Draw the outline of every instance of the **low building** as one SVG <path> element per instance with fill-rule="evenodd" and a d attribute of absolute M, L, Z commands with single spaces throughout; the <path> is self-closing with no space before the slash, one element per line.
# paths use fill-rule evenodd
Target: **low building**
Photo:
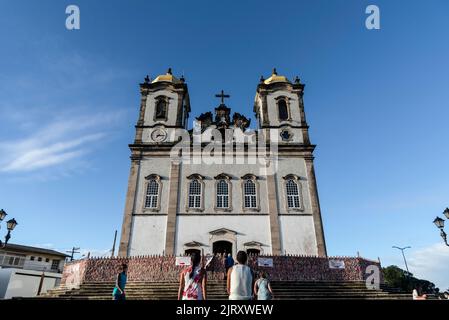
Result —
<path fill-rule="evenodd" d="M 0 248 L 0 268 L 14 268 L 39 271 L 49 271 L 58 273 L 62 272 L 64 266 L 65 260 L 69 255 L 50 249 L 27 246 L 15 244 L 9 244 L 4 248 Z"/>
<path fill-rule="evenodd" d="M 49 249 L 21 245 L 13 244 L 7 244 L 6 248 L 0 248 L 0 299 L 7 299 L 15 297 L 32 297 L 40 294 L 59 285 L 62 277 L 62 273 L 67 255 L 63 253 Z"/>

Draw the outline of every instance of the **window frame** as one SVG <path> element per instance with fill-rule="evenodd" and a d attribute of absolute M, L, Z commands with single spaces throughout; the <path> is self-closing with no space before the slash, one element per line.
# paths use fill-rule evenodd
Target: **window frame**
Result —
<path fill-rule="evenodd" d="M 61 260 L 55 259 L 53 259 L 51 263 L 50 270 L 56 271 L 54 270 L 59 270 L 59 265 L 60 267 Z M 54 267 L 56 262 L 57 262 L 57 263 L 56 267 Z"/>
<path fill-rule="evenodd" d="M 160 176 L 156 174 L 151 174 L 147 176 L 146 175 L 145 180 L 143 192 L 143 195 L 142 212 L 146 213 L 151 212 L 159 212 L 161 209 L 161 198 L 163 185 L 161 181 L 162 180 Z M 153 181 L 157 182 L 158 187 L 157 202 L 156 207 L 147 207 L 146 204 L 147 204 L 148 190 L 149 184 Z"/>
<path fill-rule="evenodd" d="M 280 123 L 282 122 L 291 121 L 292 121 L 290 103 L 289 98 L 285 96 L 280 96 L 275 98 L 276 102 L 276 108 L 277 118 Z M 280 101 L 284 101 L 286 106 L 287 115 L 287 119 L 281 119 L 280 116 L 280 104 L 279 106 Z"/>
<path fill-rule="evenodd" d="M 5 267 L 9 268 L 12 267 L 19 268 L 23 268 L 24 265 L 26 260 L 26 256 L 18 254 L 4 252 L 0 254 L 0 267 Z"/>
<path fill-rule="evenodd" d="M 185 207 L 187 212 L 203 212 L 204 210 L 204 203 L 205 187 L 204 178 L 202 175 L 198 174 L 192 174 L 187 177 L 186 196 L 186 200 Z M 201 188 L 199 196 L 200 196 L 200 206 L 198 207 L 190 207 L 190 185 L 194 180 L 198 181 L 200 185 Z"/>
<path fill-rule="evenodd" d="M 242 210 L 245 212 L 256 212 L 260 211 L 260 186 L 258 177 L 253 174 L 247 174 L 242 177 L 241 178 L 242 200 Z M 245 183 L 248 181 L 252 181 L 250 182 L 254 183 L 255 189 L 255 198 L 256 198 L 255 202 L 255 207 L 246 207 L 245 202 L 245 195 L 246 197 L 245 190 Z"/>
<path fill-rule="evenodd" d="M 283 186 L 284 200 L 285 208 L 287 212 L 300 212 L 304 211 L 304 203 L 303 188 L 301 182 L 301 178 L 298 176 L 294 174 L 290 174 L 283 177 Z M 296 184 L 298 192 L 299 203 L 299 207 L 289 207 L 288 200 L 288 198 L 287 185 L 289 181 L 293 181 Z"/>
<path fill-rule="evenodd" d="M 215 203 L 214 207 L 215 211 L 219 211 L 226 212 L 232 211 L 232 180 L 231 182 L 232 178 L 229 174 L 222 173 L 214 177 L 215 181 L 215 188 L 214 199 L 215 197 L 214 203 Z M 222 182 L 223 181 L 227 184 L 228 190 L 227 194 L 228 200 L 228 206 L 226 207 L 219 207 L 218 204 L 218 186 L 220 182 Z"/>

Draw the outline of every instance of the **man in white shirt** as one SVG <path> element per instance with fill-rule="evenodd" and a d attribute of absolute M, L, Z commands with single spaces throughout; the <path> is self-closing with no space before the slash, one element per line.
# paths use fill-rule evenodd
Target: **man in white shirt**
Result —
<path fill-rule="evenodd" d="M 239 251 L 237 254 L 237 264 L 229 268 L 227 275 L 227 291 L 229 295 L 229 300 L 251 300 L 253 296 L 252 292 L 253 284 L 253 273 L 251 269 L 246 264 L 248 257 L 245 251 Z"/>

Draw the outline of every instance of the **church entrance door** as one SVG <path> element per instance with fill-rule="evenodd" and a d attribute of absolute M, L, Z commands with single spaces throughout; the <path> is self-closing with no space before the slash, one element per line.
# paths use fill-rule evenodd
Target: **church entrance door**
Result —
<path fill-rule="evenodd" d="M 232 256 L 232 243 L 228 241 L 217 241 L 213 243 L 213 253 L 215 254 L 219 253 L 220 254 L 226 254 L 230 253 Z"/>
<path fill-rule="evenodd" d="M 260 250 L 258 249 L 247 249 L 247 254 L 252 255 L 258 255 L 260 254 Z"/>
<path fill-rule="evenodd" d="M 201 255 L 201 251 L 198 249 L 189 249 L 185 250 L 185 255 L 189 255 L 189 256 L 193 254 L 194 253 L 199 254 L 197 255 Z"/>

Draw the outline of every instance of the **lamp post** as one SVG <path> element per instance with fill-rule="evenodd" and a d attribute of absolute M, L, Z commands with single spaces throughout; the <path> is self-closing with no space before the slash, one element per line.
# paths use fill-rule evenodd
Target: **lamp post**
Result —
<path fill-rule="evenodd" d="M 18 224 L 16 220 L 13 218 L 6 222 L 8 231 L 5 237 L 5 241 L 3 243 L 0 239 L 0 248 L 5 248 L 6 246 L 6 245 L 11 237 L 11 233 L 17 225 Z M 0 222 L 4 220 L 7 215 L 7 214 L 2 208 L 0 211 Z"/>
<path fill-rule="evenodd" d="M 444 224 L 445 220 L 439 217 L 436 217 L 433 222 L 440 231 L 440 235 L 443 239 L 444 243 L 448 246 L 449 246 L 449 244 L 447 240 L 447 235 L 444 230 Z M 443 212 L 444 216 L 448 219 L 449 219 L 449 208 L 446 208 Z"/>
<path fill-rule="evenodd" d="M 404 261 L 405 265 L 408 275 L 410 275 L 410 274 L 407 263 L 406 258 L 404 252 L 406 249 L 411 248 L 410 246 L 404 247 L 403 248 L 396 246 L 391 247 L 394 248 L 395 248 L 401 251 L 402 253 L 402 254 Z"/>

